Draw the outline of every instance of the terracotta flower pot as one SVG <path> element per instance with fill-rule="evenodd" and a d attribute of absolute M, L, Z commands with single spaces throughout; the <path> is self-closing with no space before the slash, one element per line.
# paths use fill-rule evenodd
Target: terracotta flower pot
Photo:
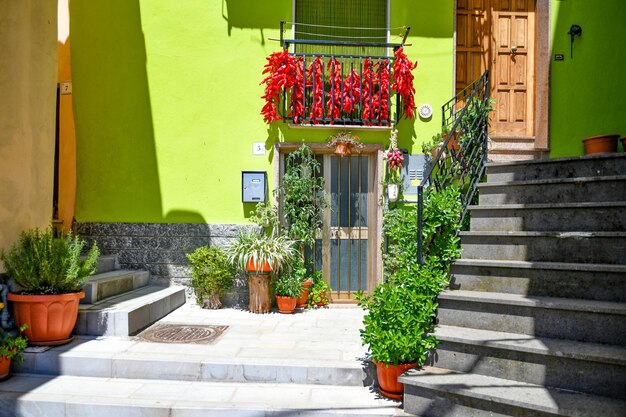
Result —
<path fill-rule="evenodd" d="M 283 314 L 293 314 L 295 310 L 298 297 L 276 296 L 278 311 Z"/>
<path fill-rule="evenodd" d="M 615 134 L 609 135 L 602 135 L 590 137 L 583 140 L 586 155 L 594 154 L 598 154 L 611 153 L 617 152 L 617 144 L 619 135 Z"/>
<path fill-rule="evenodd" d="M 335 154 L 339 156 L 347 156 L 351 155 L 352 151 L 352 147 L 350 144 L 346 143 L 338 143 L 335 147 Z"/>
<path fill-rule="evenodd" d="M 252 258 L 248 261 L 246 268 L 248 272 L 261 273 L 269 273 L 273 270 L 272 269 L 271 265 L 266 261 L 265 260 L 258 271 L 257 268 L 257 264 L 256 259 Z"/>
<path fill-rule="evenodd" d="M 84 291 L 75 293 L 52 295 L 32 295 L 8 294 L 8 300 L 12 301 L 15 319 L 19 327 L 28 325 L 24 333 L 30 345 L 59 345 L 67 343 L 72 340 L 70 336 L 77 320 L 79 302 L 84 296 Z"/>
<path fill-rule="evenodd" d="M 403 397 L 403 391 L 404 387 L 402 383 L 398 382 L 398 377 L 408 370 L 416 367 L 417 363 L 412 363 L 396 365 L 387 365 L 382 363 L 376 362 L 378 384 L 380 393 L 389 398 L 401 400 Z"/>
<path fill-rule="evenodd" d="M 0 356 L 0 381 L 2 381 L 8 378 L 9 376 L 11 360 L 5 357 Z"/>
<path fill-rule="evenodd" d="M 296 304 L 296 308 L 305 308 L 308 300 L 309 293 L 309 289 L 312 284 L 312 280 L 308 280 L 303 283 L 304 286 L 301 292 L 300 298 L 299 296 Z"/>

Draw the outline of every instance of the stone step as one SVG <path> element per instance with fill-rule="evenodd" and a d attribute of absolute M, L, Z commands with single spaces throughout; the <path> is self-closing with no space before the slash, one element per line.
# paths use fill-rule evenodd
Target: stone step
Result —
<path fill-rule="evenodd" d="M 551 159 L 506 163 L 488 163 L 486 168 L 489 182 L 518 181 L 546 179 L 604 176 L 626 175 L 626 153 L 615 153 L 614 154 L 594 155 L 579 157 Z"/>
<path fill-rule="evenodd" d="M 54 377 L 17 375 L 0 385 L 0 417 L 55 417 L 88 416 L 94 417 L 127 416 L 157 417 L 168 416 L 188 417 L 271 416 L 281 417 L 288 416 L 312 417 L 317 416 L 409 416 L 400 409 L 398 402 L 382 399 L 367 387 L 346 387 L 288 384 L 225 383 L 205 382 L 140 380 L 63 376 Z"/>
<path fill-rule="evenodd" d="M 616 344 L 626 344 L 626 304 L 601 301 L 546 297 L 530 297 L 514 294 L 456 290 L 443 291 L 439 296 L 438 324 L 443 325 L 531 335 L 543 337 L 595 343 Z"/>
<path fill-rule="evenodd" d="M 470 373 L 462 373 L 440 368 L 427 367 L 420 371 L 411 371 L 398 379 L 405 385 L 404 410 L 409 413 L 424 417 L 502 417 L 506 416 L 545 417 L 561 416 L 566 417 L 621 417 L 626 415 L 626 401 L 563 390 L 550 389 L 543 386 Z"/>
<path fill-rule="evenodd" d="M 19 373 L 114 378 L 220 382 L 290 383 L 316 385 L 355 386 L 372 386 L 375 370 L 373 366 L 352 354 L 338 355 L 332 350 L 306 340 L 294 346 L 275 340 L 268 340 L 253 346 L 249 337 L 247 343 L 239 337 L 231 338 L 227 333 L 216 344 L 189 344 L 148 342 L 138 338 L 118 337 L 97 338 L 78 336 L 69 344 L 52 348 L 44 352 L 24 352 L 24 362 L 16 369 Z M 262 337 L 251 333 L 250 337 Z"/>
<path fill-rule="evenodd" d="M 148 271 L 136 270 L 115 270 L 107 272 L 100 273 L 90 276 L 84 288 L 85 296 L 81 301 L 82 304 L 93 304 L 104 299 L 122 294 L 129 291 L 148 285 L 149 277 Z"/>
<path fill-rule="evenodd" d="M 617 175 L 615 176 L 600 176 L 554 179 L 547 179 L 511 181 L 496 181 L 488 176 L 488 182 L 478 184 L 479 194 L 479 204 L 484 205 L 509 204 L 534 204 L 557 203 L 626 201 L 626 175 Z"/>
<path fill-rule="evenodd" d="M 500 292 L 533 296 L 573 298 L 618 302 L 626 302 L 626 265 L 536 262 L 471 259 L 459 259 L 452 265 L 450 288 L 473 291 Z"/>
<path fill-rule="evenodd" d="M 98 259 L 96 267 L 96 271 L 95 274 L 105 273 L 114 270 L 119 269 L 118 258 L 117 260 L 117 255 L 101 255 Z"/>
<path fill-rule="evenodd" d="M 185 303 L 185 288 L 180 286 L 165 287 L 150 285 L 133 290 L 117 296 L 111 297 L 93 304 L 80 304 L 79 309 L 78 319 L 73 333 L 80 335 L 107 336 L 126 336 L 134 334 L 157 321 Z"/>
<path fill-rule="evenodd" d="M 546 338 L 537 338 L 527 335 L 449 326 L 439 326 L 434 334 L 441 342 L 437 348 L 435 365 L 440 368 L 472 373 L 575 391 L 616 398 L 620 398 L 626 390 L 626 347 L 577 342 Z"/>
<path fill-rule="evenodd" d="M 471 232 L 461 232 L 462 257 L 466 259 L 484 259 L 549 262 L 594 263 L 617 264 L 622 265 L 626 264 L 626 232 L 577 232 L 573 231 L 555 232 L 524 232 L 520 231 L 510 232 Z"/>
<path fill-rule="evenodd" d="M 470 230 L 475 231 L 611 231 L 626 231 L 626 201 L 618 202 L 586 203 L 520 204 L 511 204 L 470 206 L 471 214 Z M 623 186 L 626 190 L 626 181 Z"/>

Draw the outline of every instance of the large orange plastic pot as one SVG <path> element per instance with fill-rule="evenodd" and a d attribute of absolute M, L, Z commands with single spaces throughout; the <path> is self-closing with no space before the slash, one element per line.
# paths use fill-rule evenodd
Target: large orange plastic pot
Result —
<path fill-rule="evenodd" d="M 610 135 L 602 135 L 590 137 L 583 140 L 586 155 L 594 154 L 598 154 L 611 153 L 617 152 L 617 146 L 619 135 L 617 134 Z"/>
<path fill-rule="evenodd" d="M 416 367 L 417 363 L 411 363 L 395 365 L 376 362 L 377 375 L 380 393 L 389 398 L 401 400 L 403 397 L 403 393 L 404 385 L 398 381 L 398 377 L 408 370 Z"/>
<path fill-rule="evenodd" d="M 279 313 L 286 314 L 293 314 L 295 310 L 298 298 L 296 297 L 276 296 L 277 305 Z"/>
<path fill-rule="evenodd" d="M 246 268 L 248 272 L 261 273 L 269 273 L 273 270 L 272 269 L 271 265 L 266 261 L 264 261 L 262 265 L 261 264 L 260 269 L 258 269 L 257 262 L 255 258 L 250 258 L 247 264 Z"/>
<path fill-rule="evenodd" d="M 12 301 L 14 316 L 19 328 L 24 325 L 28 326 L 24 332 L 30 345 L 59 345 L 67 343 L 72 340 L 70 336 L 77 320 L 79 302 L 84 296 L 84 291 L 75 293 L 48 295 L 36 295 L 8 294 L 8 300 Z"/>

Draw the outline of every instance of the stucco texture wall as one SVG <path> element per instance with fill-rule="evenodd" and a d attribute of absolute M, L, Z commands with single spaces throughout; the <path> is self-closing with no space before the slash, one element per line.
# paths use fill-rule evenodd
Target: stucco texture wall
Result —
<path fill-rule="evenodd" d="M 241 170 L 266 170 L 269 183 L 273 183 L 272 152 L 274 141 L 324 141 L 334 131 L 330 129 L 293 129 L 280 122 L 267 126 L 259 113 L 262 106 L 261 72 L 267 56 L 281 47 L 268 37 L 279 37 L 279 20 L 291 21 L 292 0 L 266 0 L 260 3 L 241 0 L 206 1 L 194 0 L 173 3 L 168 0 L 95 0 L 70 2 L 72 78 L 77 141 L 77 198 L 76 217 L 79 222 L 232 223 L 245 225 L 249 207 L 241 203 Z M 420 63 L 415 73 L 416 104 L 431 103 L 436 115 L 430 120 L 401 121 L 400 126 L 400 145 L 419 153 L 421 142 L 430 138 L 440 127 L 439 107 L 453 94 L 453 1 L 398 0 L 391 2 L 391 27 L 408 25 L 412 27 L 407 54 Z M 358 132 L 365 142 L 388 143 L 389 131 Z M 252 142 L 266 142 L 266 156 L 252 156 Z"/>
<path fill-rule="evenodd" d="M 0 55 L 2 59 L 2 69 L 0 73 L 0 91 L 2 95 L 0 102 L 0 248 L 6 248 L 16 240 L 22 230 L 34 227 L 45 227 L 50 223 L 52 216 L 53 173 L 54 161 L 55 115 L 57 57 L 56 40 L 56 0 L 26 1 L 0 0 Z"/>
<path fill-rule="evenodd" d="M 588 136 L 616 133 L 626 136 L 626 60 L 625 56 L 626 34 L 626 6 L 623 0 L 600 0 L 596 1 L 576 0 L 552 1 L 552 37 L 550 142 L 552 158 L 559 157 L 582 155 L 584 150 L 581 140 Z M 582 36 L 575 38 L 573 46 L 573 58 L 570 57 L 570 36 L 568 32 L 573 23 L 582 26 Z M 554 61 L 554 54 L 564 54 L 564 61 Z"/>

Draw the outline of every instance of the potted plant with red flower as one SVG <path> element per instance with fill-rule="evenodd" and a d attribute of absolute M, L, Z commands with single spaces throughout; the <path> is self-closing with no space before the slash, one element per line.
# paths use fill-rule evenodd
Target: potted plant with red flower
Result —
<path fill-rule="evenodd" d="M 358 136 L 354 135 L 349 132 L 341 131 L 335 135 L 331 136 L 328 141 L 328 147 L 335 147 L 335 154 L 339 156 L 350 156 L 353 149 L 359 150 L 364 146 L 360 141 Z"/>

